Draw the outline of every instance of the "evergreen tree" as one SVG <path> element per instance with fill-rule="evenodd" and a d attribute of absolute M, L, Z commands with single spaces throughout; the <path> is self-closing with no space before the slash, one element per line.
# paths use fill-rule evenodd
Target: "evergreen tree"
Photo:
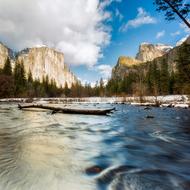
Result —
<path fill-rule="evenodd" d="M 64 93 L 66 97 L 68 97 L 70 93 L 70 88 L 69 90 L 67 82 L 65 82 L 64 89 Z"/>
<path fill-rule="evenodd" d="M 12 74 L 12 70 L 10 61 L 9 57 L 8 57 L 4 65 L 3 70 L 3 74 L 6 75 L 11 76 Z"/>
<path fill-rule="evenodd" d="M 99 84 L 99 96 L 104 96 L 104 83 L 102 78 L 101 77 Z"/>
<path fill-rule="evenodd" d="M 148 95 L 149 95 L 153 94 L 153 82 L 154 84 L 153 79 L 152 72 L 153 68 L 151 63 L 148 63 L 148 69 L 146 77 L 147 91 Z"/>
<path fill-rule="evenodd" d="M 182 93 L 190 93 L 190 45 L 188 44 L 183 44 L 179 49 L 177 63 L 177 87 L 181 92 Z"/>
<path fill-rule="evenodd" d="M 160 80 L 161 86 L 161 93 L 164 94 L 168 94 L 169 92 L 169 77 L 168 64 L 166 60 L 167 59 L 163 59 L 162 63 L 161 64 Z"/>
<path fill-rule="evenodd" d="M 172 70 L 169 81 L 169 85 L 168 90 L 169 88 L 169 94 L 174 94 L 175 92 L 175 81 L 176 83 L 174 71 Z"/>
<path fill-rule="evenodd" d="M 28 83 L 33 83 L 33 79 L 31 71 L 29 70 L 28 76 L 27 80 L 28 78 Z"/>
<path fill-rule="evenodd" d="M 13 97 L 14 93 L 14 84 L 13 77 L 11 76 L 1 74 L 0 77 L 0 98 L 8 98 Z"/>
<path fill-rule="evenodd" d="M 26 84 L 27 80 L 26 79 L 24 66 L 23 62 L 21 63 L 16 62 L 14 70 L 14 74 L 15 90 L 15 96 L 23 96 L 24 94 L 25 92 L 26 94 Z"/>
<path fill-rule="evenodd" d="M 152 72 L 153 86 L 153 93 L 155 96 L 159 95 L 161 91 L 160 86 L 160 70 L 159 70 L 156 62 L 154 60 L 152 64 Z"/>

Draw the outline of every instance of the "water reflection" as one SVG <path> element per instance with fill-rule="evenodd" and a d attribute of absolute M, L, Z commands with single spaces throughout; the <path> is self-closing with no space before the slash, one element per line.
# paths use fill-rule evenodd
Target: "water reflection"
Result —
<path fill-rule="evenodd" d="M 81 190 L 105 189 L 120 190 L 145 190 L 149 189 L 170 190 L 168 189 L 184 190 L 189 189 L 190 177 L 190 172 L 186 169 L 190 167 L 190 140 L 189 136 L 190 116 L 189 110 L 167 109 L 157 109 L 145 110 L 142 108 L 123 105 L 118 105 L 116 113 L 110 117 L 102 116 L 69 115 L 59 114 L 52 115 L 47 112 L 28 112 L 17 110 L 16 105 L 0 105 L 0 190 Z M 150 113 L 156 117 L 153 119 L 146 119 L 146 116 Z"/>
<path fill-rule="evenodd" d="M 60 129 L 58 128 L 54 118 L 46 113 L 35 113 L 31 112 L 21 113 L 13 112 L 9 114 L 15 121 L 17 117 L 19 121 L 13 123 L 8 118 L 9 127 L 5 126 L 8 124 L 1 122 L 0 133 L 0 176 L 1 180 L 0 185 L 0 189 L 5 190 L 10 190 L 47 189 L 51 190 L 68 189 L 94 189 L 91 183 L 86 182 L 85 177 L 81 177 L 81 173 L 83 161 L 78 162 L 75 156 L 75 151 L 72 146 L 72 140 L 66 136 L 63 136 L 61 132 L 61 125 L 59 124 Z M 25 117 L 20 116 L 24 113 Z M 5 116 L 3 120 L 7 120 Z"/>

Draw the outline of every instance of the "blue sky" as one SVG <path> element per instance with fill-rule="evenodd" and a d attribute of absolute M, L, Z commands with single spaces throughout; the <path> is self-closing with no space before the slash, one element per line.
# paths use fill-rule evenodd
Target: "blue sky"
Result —
<path fill-rule="evenodd" d="M 120 3 L 114 2 L 106 9 L 112 14 L 112 18 L 105 23 L 112 28 L 110 44 L 103 49 L 103 58 L 99 59 L 97 65 L 109 65 L 112 67 L 116 65 L 118 57 L 122 55 L 131 56 L 135 56 L 138 50 L 139 44 L 143 42 L 157 43 L 161 43 L 170 45 L 175 46 L 176 42 L 188 34 L 182 26 L 182 22 L 178 19 L 174 21 L 169 22 L 164 19 L 164 14 L 155 11 L 155 5 L 153 5 L 152 0 L 124 0 Z M 100 77 L 106 77 L 103 70 L 100 74 L 100 70 L 93 68 L 89 68 L 85 66 L 80 66 L 76 67 L 70 67 L 78 77 L 84 81 L 93 82 L 100 79 Z M 144 11 L 143 15 L 144 14 L 148 16 L 154 20 L 149 20 L 137 26 L 129 26 L 123 31 L 121 31 L 123 26 L 127 24 L 131 20 L 137 18 L 138 11 Z"/>

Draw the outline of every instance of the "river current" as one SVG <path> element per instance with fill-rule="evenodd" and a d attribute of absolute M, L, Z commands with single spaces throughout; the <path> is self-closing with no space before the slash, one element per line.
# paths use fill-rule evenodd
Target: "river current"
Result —
<path fill-rule="evenodd" d="M 120 105 L 98 104 L 93 106 L 102 108 L 115 106 L 117 111 L 109 116 L 101 116 L 61 114 L 52 114 L 48 111 L 23 111 L 18 109 L 16 104 L 0 104 L 0 190 L 186 190 L 190 189 L 190 109 L 162 108 L 158 108 L 144 109 L 144 107 L 140 107 L 128 105 Z M 88 108 L 88 104 L 72 105 Z"/>

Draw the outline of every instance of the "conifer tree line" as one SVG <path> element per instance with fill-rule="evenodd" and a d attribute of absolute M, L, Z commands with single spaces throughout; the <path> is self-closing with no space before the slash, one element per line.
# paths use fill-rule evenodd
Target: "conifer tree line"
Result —
<path fill-rule="evenodd" d="M 23 63 L 16 63 L 14 68 L 12 71 L 10 59 L 8 57 L 3 69 L 0 70 L 0 98 L 21 97 L 82 97 L 105 96 L 127 96 L 134 95 L 138 96 L 151 95 L 158 96 L 156 95 L 179 94 L 190 94 L 190 45 L 185 44 L 179 47 L 175 70 L 170 70 L 166 58 L 162 57 L 157 62 L 157 59 L 153 60 L 153 61 L 133 66 L 127 73 L 124 77 L 116 78 L 111 78 L 105 86 L 103 80 L 97 81 L 95 86 L 91 87 L 90 82 L 83 85 L 78 81 L 69 88 L 66 81 L 63 88 L 58 88 L 56 84 L 55 80 L 50 80 L 47 76 L 43 77 L 43 81 L 38 80 L 34 80 L 31 71 L 27 75 Z"/>
<path fill-rule="evenodd" d="M 21 63 L 16 62 L 15 65 L 14 70 L 12 70 L 11 63 L 9 58 L 8 57 L 4 65 L 3 69 L 0 70 L 0 96 L 1 98 L 22 97 L 51 97 L 58 96 L 62 93 L 62 89 L 57 88 L 56 84 L 54 80 L 49 80 L 48 76 L 44 77 L 42 83 L 38 80 L 34 80 L 30 71 L 27 75 L 25 71 L 24 65 L 21 61 Z"/>

